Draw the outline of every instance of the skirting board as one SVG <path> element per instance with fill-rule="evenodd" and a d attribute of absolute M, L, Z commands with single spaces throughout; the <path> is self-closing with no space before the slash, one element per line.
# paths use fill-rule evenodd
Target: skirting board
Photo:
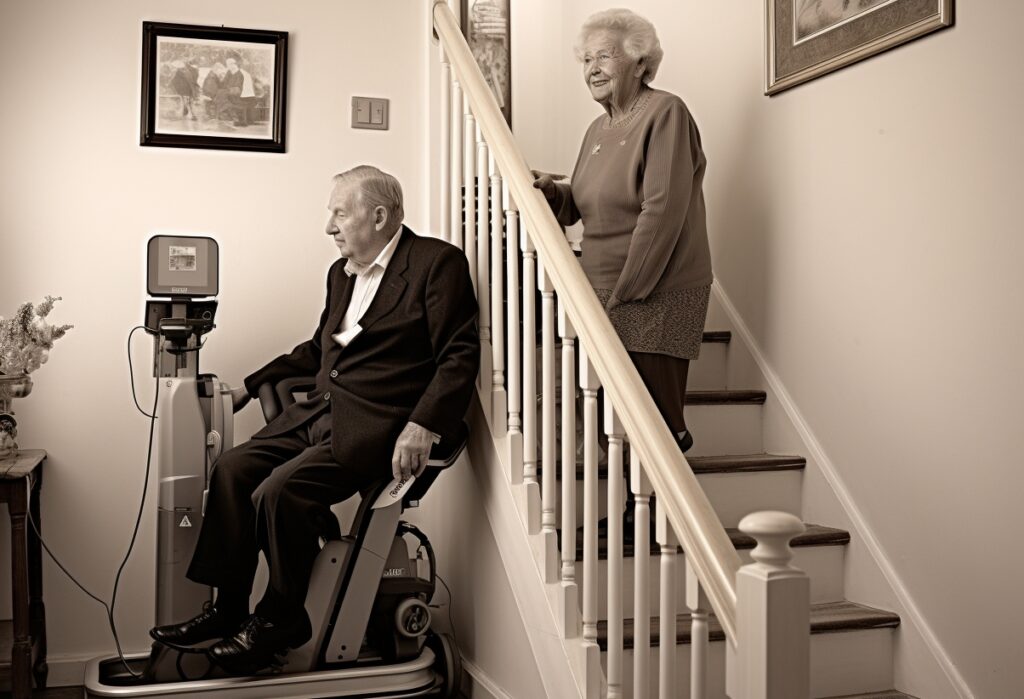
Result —
<path fill-rule="evenodd" d="M 462 691 L 466 699 L 516 699 L 499 687 L 484 671 L 463 655 L 462 660 L 463 672 Z"/>
<path fill-rule="evenodd" d="M 850 520 L 857 534 L 866 547 L 902 606 L 901 617 L 915 627 L 952 686 L 962 699 L 975 699 L 974 695 L 920 611 L 849 491 L 840 475 L 789 393 L 718 280 L 713 283 L 712 290 L 733 326 L 734 331 L 746 346 L 762 374 L 770 390 L 778 400 L 808 452 L 817 464 Z"/>
<path fill-rule="evenodd" d="M 66 687 L 83 685 L 86 666 L 90 660 L 101 655 L 105 656 L 114 654 L 113 650 L 107 652 L 91 653 L 87 655 L 59 655 L 47 654 L 47 665 L 49 669 L 47 679 L 47 687 Z M 126 654 L 133 653 L 137 651 L 130 651 Z"/>

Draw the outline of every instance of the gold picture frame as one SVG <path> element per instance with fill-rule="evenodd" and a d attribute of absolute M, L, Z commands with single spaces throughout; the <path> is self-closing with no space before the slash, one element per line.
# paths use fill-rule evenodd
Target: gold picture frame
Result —
<path fill-rule="evenodd" d="M 772 95 L 884 51 L 936 30 L 951 26 L 953 22 L 953 0 L 766 0 L 766 95 Z"/>

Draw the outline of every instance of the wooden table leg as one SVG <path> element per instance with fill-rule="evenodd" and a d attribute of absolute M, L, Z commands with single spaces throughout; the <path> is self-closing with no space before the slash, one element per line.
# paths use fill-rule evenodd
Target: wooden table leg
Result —
<path fill-rule="evenodd" d="M 13 638 L 11 678 L 12 686 L 12 699 L 31 699 L 31 657 L 32 653 L 30 632 L 26 518 L 29 486 L 28 478 L 24 478 L 15 488 L 8 505 L 11 523 L 11 533 Z"/>
<path fill-rule="evenodd" d="M 41 535 L 40 498 L 42 470 L 38 468 L 30 494 L 30 515 L 35 528 L 27 532 L 28 540 L 29 601 L 31 636 L 38 644 L 38 654 L 32 670 L 36 686 L 39 690 L 45 688 L 48 676 L 45 607 L 43 599 L 42 556 L 41 543 L 36 531 Z"/>

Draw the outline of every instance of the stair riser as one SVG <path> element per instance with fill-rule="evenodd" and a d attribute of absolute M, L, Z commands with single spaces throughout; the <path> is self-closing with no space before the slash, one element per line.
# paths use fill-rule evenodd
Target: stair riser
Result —
<path fill-rule="evenodd" d="M 728 345 L 724 343 L 703 343 L 701 346 L 699 359 L 690 363 L 687 385 L 687 390 L 722 390 L 727 388 L 727 357 Z"/>
<path fill-rule="evenodd" d="M 695 443 L 691 450 L 687 452 L 687 456 L 763 453 L 762 426 L 762 406 L 757 404 L 719 404 L 717 405 L 688 405 L 685 412 L 687 425 L 694 435 Z"/>
<path fill-rule="evenodd" d="M 811 637 L 811 697 L 818 698 L 846 694 L 882 691 L 893 686 L 892 649 L 893 642 L 891 628 L 840 633 L 816 634 Z M 708 658 L 708 699 L 727 699 L 725 692 L 725 642 L 714 642 L 710 644 Z M 684 698 L 689 697 L 690 645 L 681 645 L 675 650 L 678 696 Z M 633 698 L 633 650 L 628 648 L 623 655 L 623 696 L 627 699 Z M 651 648 L 650 683 L 651 696 L 658 696 L 659 648 Z M 602 653 L 602 663 L 607 671 L 607 654 Z"/>
<path fill-rule="evenodd" d="M 807 573 L 811 582 L 811 604 L 844 600 L 843 575 L 844 546 L 808 546 L 794 548 L 794 565 Z M 623 563 L 623 597 L 624 617 L 633 618 L 634 574 L 635 558 L 626 558 Z M 651 556 L 649 563 L 649 598 L 655 611 L 660 597 L 660 556 Z M 607 620 L 607 560 L 601 560 L 598 564 L 598 581 L 599 619 Z M 683 572 L 685 568 L 683 556 L 678 556 L 677 561 L 677 607 L 679 612 L 685 612 Z M 583 564 L 577 561 L 576 568 L 577 580 L 583 585 Z M 751 562 L 749 550 L 740 550 L 740 555 L 744 565 Z"/>
<path fill-rule="evenodd" d="M 758 511 L 775 510 L 802 516 L 802 470 L 703 474 L 698 476 L 698 481 L 725 527 L 738 527 L 740 520 L 748 514 Z"/>
<path fill-rule="evenodd" d="M 608 503 L 607 480 L 600 480 L 598 484 L 597 505 L 598 519 L 606 518 L 608 510 Z M 582 480 L 577 480 L 575 491 L 576 526 L 581 527 L 584 522 L 583 516 L 584 506 L 584 484 Z M 556 485 L 556 529 L 562 529 L 562 482 L 558 481 Z M 625 498 L 624 496 L 618 511 L 624 511 L 625 505 Z"/>
<path fill-rule="evenodd" d="M 737 527 L 740 520 L 751 512 L 769 510 L 789 512 L 798 516 L 802 515 L 801 499 L 802 471 L 792 470 L 698 475 L 698 480 L 724 527 Z M 577 479 L 575 491 L 576 495 L 577 526 L 582 526 L 584 484 L 582 479 Z M 607 481 L 601 479 L 598 486 L 598 501 L 599 519 L 607 514 Z M 559 502 L 555 509 L 559 513 L 557 528 L 561 528 L 561 504 L 562 483 L 560 479 L 555 486 Z"/>

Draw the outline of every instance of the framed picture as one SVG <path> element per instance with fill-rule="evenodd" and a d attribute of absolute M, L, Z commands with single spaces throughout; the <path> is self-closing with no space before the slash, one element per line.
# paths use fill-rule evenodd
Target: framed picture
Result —
<path fill-rule="evenodd" d="M 511 103 L 511 81 L 509 0 L 461 0 L 461 26 L 470 48 L 510 128 L 512 124 Z"/>
<path fill-rule="evenodd" d="M 287 32 L 143 22 L 141 145 L 154 146 L 285 152 L 285 108 L 287 64 Z"/>
<path fill-rule="evenodd" d="M 952 24 L 953 0 L 767 0 L 766 49 L 766 94 L 771 95 Z"/>

